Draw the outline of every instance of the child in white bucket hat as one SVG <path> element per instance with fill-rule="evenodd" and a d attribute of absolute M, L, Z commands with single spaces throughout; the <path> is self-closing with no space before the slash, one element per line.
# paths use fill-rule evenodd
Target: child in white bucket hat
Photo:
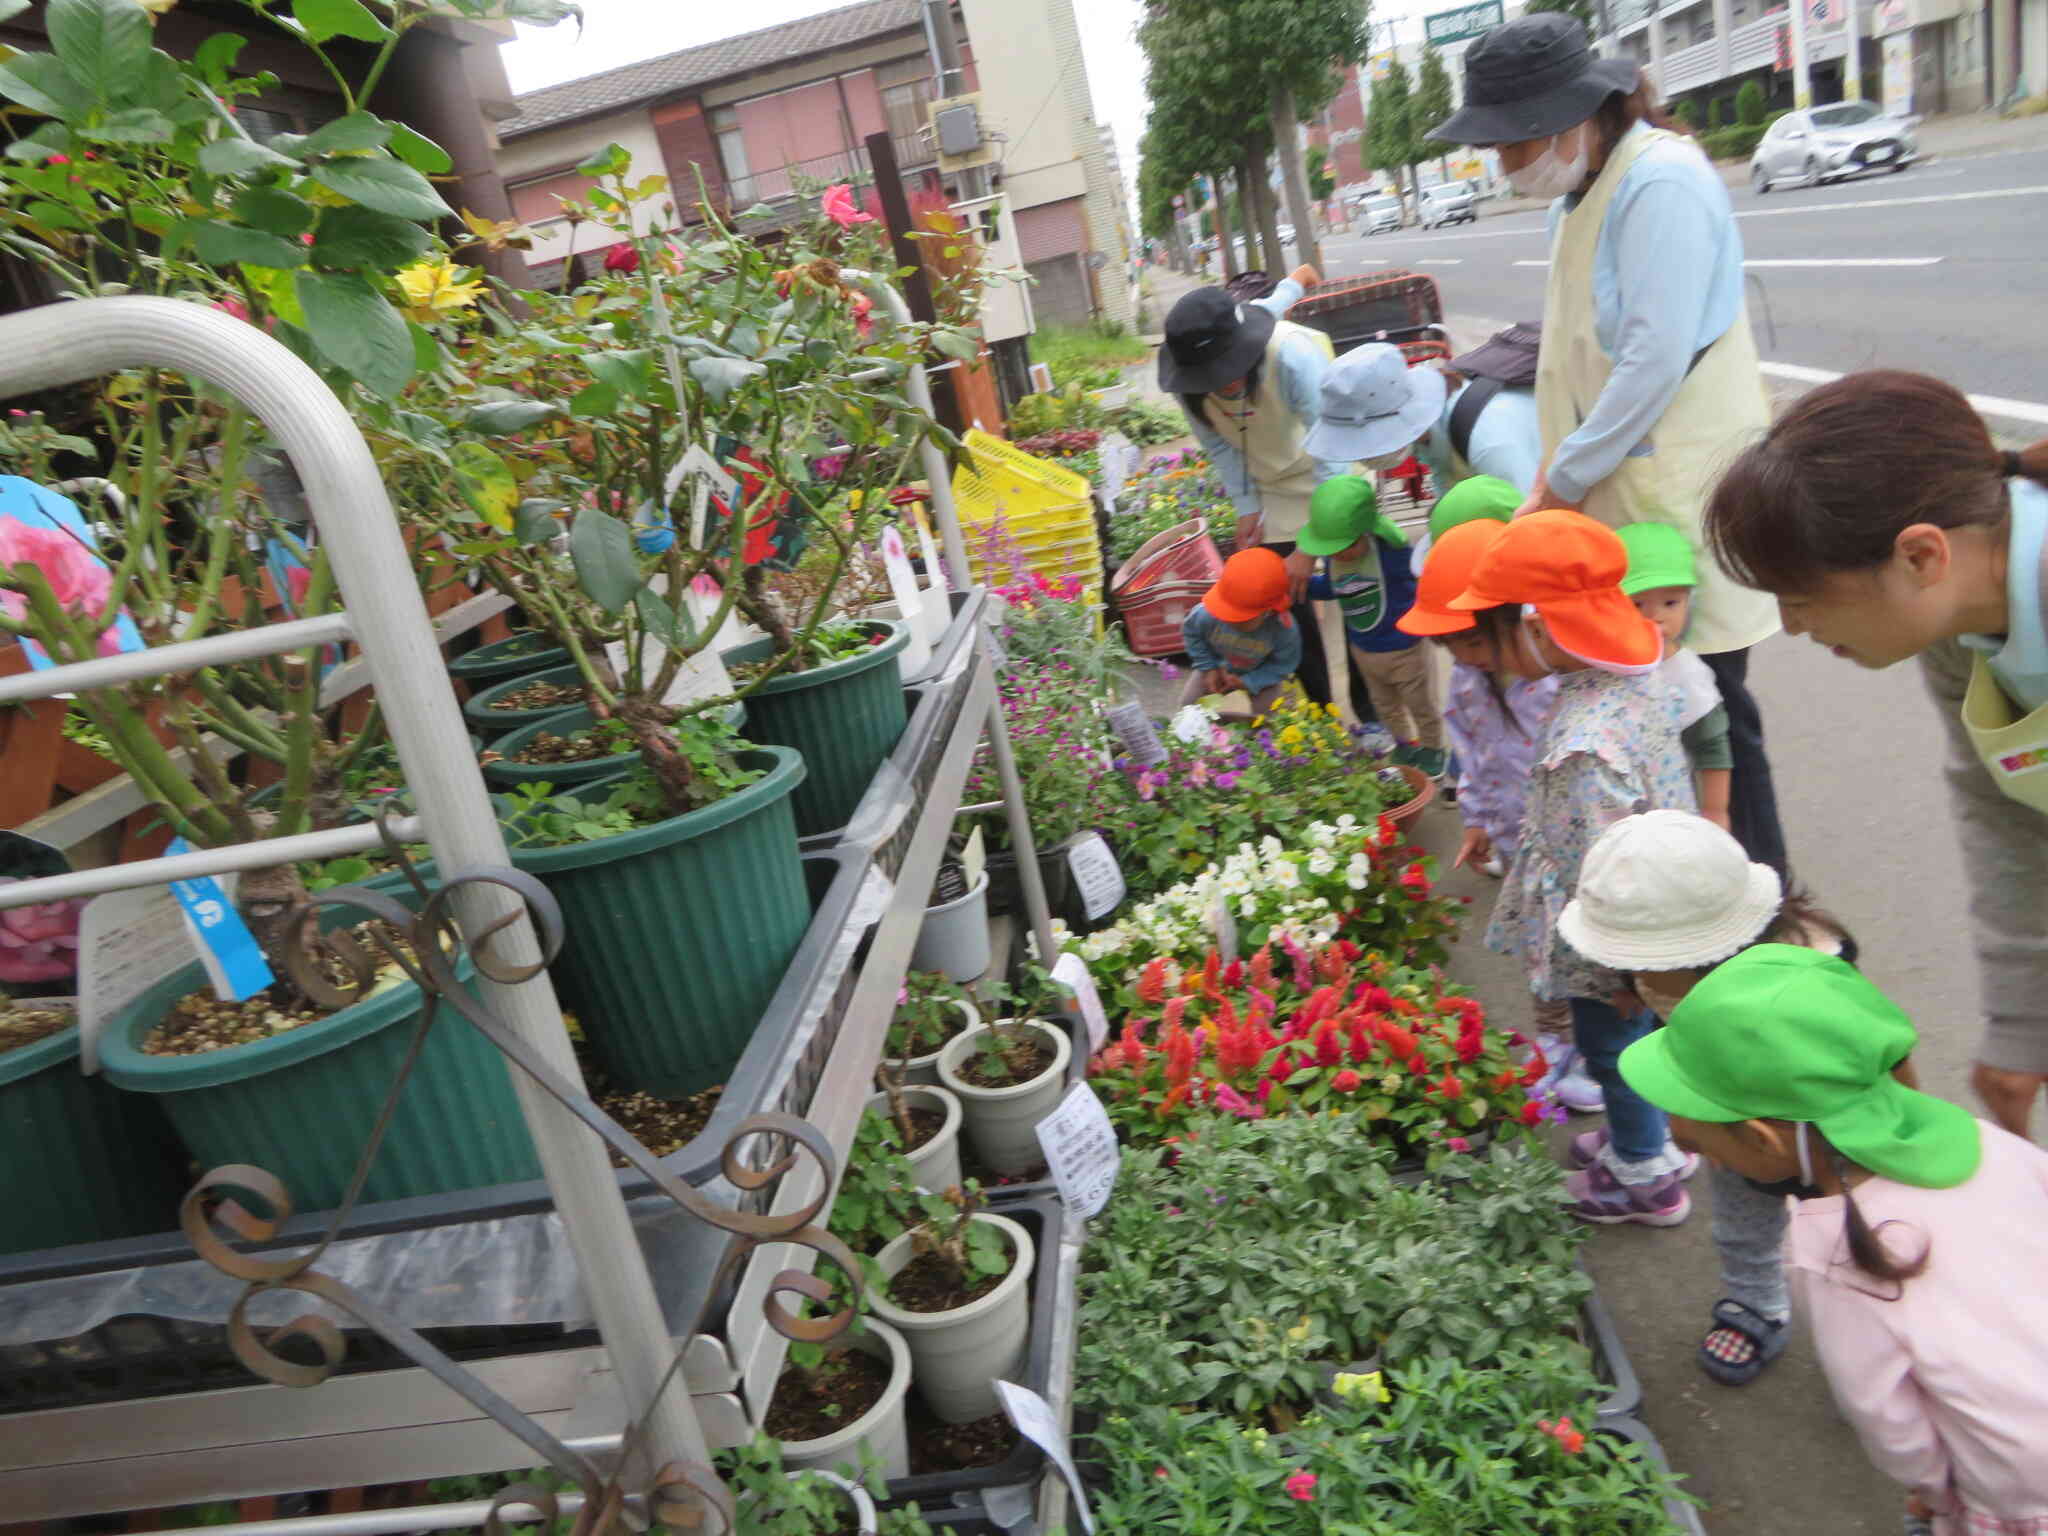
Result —
<path fill-rule="evenodd" d="M 1641 1003 L 1663 1019 L 1716 965 L 1759 943 L 1798 944 L 1854 963 L 1858 948 L 1846 929 L 1767 865 L 1752 862 L 1734 836 L 1700 815 L 1662 808 L 1634 815 L 1610 825 L 1591 846 L 1583 862 L 1575 897 L 1559 916 L 1559 933 L 1587 958 L 1627 975 Z M 1709 1168 L 1713 1239 L 1721 1264 L 1725 1294 L 1713 1309 L 1714 1324 L 1698 1349 L 1701 1368 L 1722 1385 L 1741 1386 L 1753 1381 L 1785 1348 L 1790 1309 L 1782 1253 L 1786 1228 L 1785 1187 L 1760 1185 L 1716 1165 Z M 1574 1137 L 1567 1160 L 1575 1167 L 1589 1166 L 1600 1157 L 1605 1130 Z M 1913 1087 L 1910 1068 L 1901 1063 L 1899 1077 Z"/>

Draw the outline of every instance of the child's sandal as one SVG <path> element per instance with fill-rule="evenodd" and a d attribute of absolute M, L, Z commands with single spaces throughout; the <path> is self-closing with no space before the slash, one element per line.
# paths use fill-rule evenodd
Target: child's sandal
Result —
<path fill-rule="evenodd" d="M 1789 1338 L 1786 1322 L 1769 1320 L 1742 1303 L 1726 1298 L 1717 1302 L 1712 1312 L 1716 1325 L 1699 1347 L 1701 1368 L 1716 1381 L 1729 1386 L 1748 1385 L 1783 1352 Z M 1735 1339 L 1718 1343 L 1716 1335 L 1733 1335 Z"/>

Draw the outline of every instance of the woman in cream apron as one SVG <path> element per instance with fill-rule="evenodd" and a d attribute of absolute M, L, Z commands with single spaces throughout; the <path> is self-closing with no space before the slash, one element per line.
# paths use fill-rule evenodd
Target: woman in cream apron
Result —
<path fill-rule="evenodd" d="M 1552 246 L 1536 392 L 1546 464 L 1522 511 L 1568 505 L 1615 527 L 1648 520 L 1676 526 L 1703 556 L 1685 643 L 1711 666 L 1730 719 L 1732 829 L 1752 858 L 1784 872 L 1786 856 L 1757 707 L 1746 686 L 1748 649 L 1778 628 L 1770 599 L 1737 584 L 1700 547 L 1702 505 L 1717 473 L 1768 425 L 1769 413 L 1743 300 L 1741 249 L 1724 185 L 1695 145 L 1658 126 L 1633 62 L 1595 58 L 1577 21 L 1548 12 L 1521 17 L 1484 35 L 1466 54 L 1466 106 L 1430 135 L 1442 141 L 1495 145 L 1511 182 L 1522 195 L 1551 200 Z"/>
<path fill-rule="evenodd" d="M 1970 892 L 1970 919 L 1986 1019 L 1973 1084 L 2000 1124 L 2022 1136 L 2048 1076 L 2048 441 L 2019 453 L 1999 450 L 1967 399 L 1953 386 L 1925 375 L 1878 369 L 1846 376 L 1804 395 L 1722 478 L 1707 509 L 1706 532 L 1728 569 L 1776 594 L 1787 632 L 1809 636 L 1845 660 L 1878 669 L 1917 655 L 1950 732 L 1948 779 Z"/>
<path fill-rule="evenodd" d="M 1182 297 L 1168 315 L 1159 360 L 1159 387 L 1181 398 L 1196 437 L 1214 465 L 1238 512 L 1238 546 L 1264 545 L 1286 558 L 1304 650 L 1298 677 L 1309 696 L 1321 704 L 1333 701 L 1326 655 L 1346 656 L 1335 604 L 1310 602 L 1305 596 L 1312 560 L 1295 549 L 1295 537 L 1307 520 L 1309 497 L 1320 482 L 1348 470 L 1349 464 L 1316 460 L 1303 447 L 1307 431 L 1315 424 L 1322 377 L 1335 353 L 1326 334 L 1279 318 L 1317 276 L 1304 265 L 1265 298 L 1244 304 L 1217 287 L 1200 288 Z M 1321 622 L 1327 619 L 1335 632 L 1334 650 Z M 1352 699 L 1363 704 L 1363 689 L 1350 690 Z"/>

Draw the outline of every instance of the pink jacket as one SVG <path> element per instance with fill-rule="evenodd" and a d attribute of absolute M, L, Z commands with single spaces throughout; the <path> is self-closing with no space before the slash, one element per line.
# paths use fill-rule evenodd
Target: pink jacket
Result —
<path fill-rule="evenodd" d="M 1851 1191 L 1868 1223 L 1898 1256 L 1909 1259 L 1924 1247 L 1930 1256 L 1926 1270 L 1897 1289 L 1864 1274 L 1847 1259 L 1842 1196 L 1794 1201 L 1785 1250 L 1789 1281 L 1810 1324 L 1832 1391 L 1878 1469 L 1899 1483 L 1922 1492 L 1938 1508 L 1957 1497 L 1972 1510 L 2006 1519 L 2048 1516 L 2048 1151 L 1980 1120 L 1984 1160 L 1964 1185 L 1936 1191 L 1873 1177 Z"/>

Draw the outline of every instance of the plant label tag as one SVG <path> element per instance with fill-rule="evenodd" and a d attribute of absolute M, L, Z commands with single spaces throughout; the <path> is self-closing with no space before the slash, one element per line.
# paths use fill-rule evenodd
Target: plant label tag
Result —
<path fill-rule="evenodd" d="M 1167 760 L 1168 753 L 1156 727 L 1141 702 L 1127 701 L 1108 708 L 1106 719 L 1133 762 L 1139 767 L 1149 768 Z"/>
<path fill-rule="evenodd" d="M 702 445 L 693 443 L 670 474 L 667 489 L 671 497 L 685 478 L 693 478 L 690 536 L 691 548 L 700 550 L 704 547 L 706 515 L 710 498 L 715 493 L 728 506 L 733 506 L 739 484 Z"/>
<path fill-rule="evenodd" d="M 1084 1219 L 1099 1213 L 1110 1200 L 1119 1170 L 1121 1151 L 1107 1113 L 1092 1089 L 1084 1082 L 1073 1085 L 1052 1113 L 1034 1127 L 1065 1206 L 1070 1213 Z"/>
<path fill-rule="evenodd" d="M 1087 966 L 1078 954 L 1069 951 L 1061 954 L 1051 969 L 1052 977 L 1073 991 L 1075 1005 L 1080 1011 L 1087 1027 L 1091 1055 L 1100 1052 L 1106 1043 L 1109 1031 L 1107 1015 Z"/>
<path fill-rule="evenodd" d="M 275 977 L 248 927 L 241 918 L 233 902 L 233 876 L 224 881 L 207 875 L 169 882 L 169 889 L 181 907 L 216 996 L 224 1001 L 244 1001 L 273 984 Z M 175 838 L 165 851 L 172 855 L 193 851 L 183 838 Z"/>
<path fill-rule="evenodd" d="M 1211 913 L 1211 926 L 1222 963 L 1228 964 L 1238 959 L 1238 939 L 1235 919 L 1229 907 L 1227 898 L 1219 897 Z"/>
<path fill-rule="evenodd" d="M 979 882 L 986 868 L 986 852 L 984 829 L 977 823 L 966 842 L 960 859 L 961 868 L 970 891 Z"/>
<path fill-rule="evenodd" d="M 679 705 L 731 694 L 734 689 L 720 656 L 718 641 L 712 641 L 683 661 L 662 700 L 665 705 Z M 680 611 L 694 635 L 701 636 L 719 608 L 716 595 L 708 597 L 693 586 L 685 595 Z M 623 640 L 606 644 L 605 656 L 616 674 L 622 678 L 627 674 L 627 650 Z M 665 660 L 666 650 L 650 638 L 645 643 L 643 659 L 651 681 Z"/>
<path fill-rule="evenodd" d="M 191 960 L 195 948 L 183 907 L 166 887 L 154 886 L 107 893 L 90 899 L 81 911 L 79 926 L 78 1016 L 80 1031 L 80 1071 L 91 1075 L 99 1070 L 98 1043 L 101 1033 L 124 1009 L 152 985 Z"/>
<path fill-rule="evenodd" d="M 1040 1446 L 1055 1463 L 1066 1482 L 1085 1530 L 1093 1536 L 1096 1526 L 1082 1481 L 1072 1460 L 1066 1436 L 1055 1414 L 1044 1398 L 1026 1388 L 1007 1381 L 997 1380 L 994 1386 L 1004 1411 L 1021 1434 Z"/>
<path fill-rule="evenodd" d="M 1068 850 L 1068 862 L 1082 900 L 1086 919 L 1093 921 L 1107 915 L 1125 898 L 1127 887 L 1116 857 L 1099 833 L 1089 832 L 1074 842 Z"/>
<path fill-rule="evenodd" d="M 952 606 L 948 597 L 946 575 L 931 531 L 921 507 L 912 507 L 912 514 L 915 518 L 925 576 L 922 595 L 926 639 L 935 648 L 939 645 L 952 617 Z"/>
<path fill-rule="evenodd" d="M 900 529 L 893 524 L 884 529 L 878 544 L 899 617 L 910 633 L 909 643 L 899 655 L 899 671 L 907 679 L 922 673 L 930 662 L 930 650 L 926 635 L 924 604 Z"/>

